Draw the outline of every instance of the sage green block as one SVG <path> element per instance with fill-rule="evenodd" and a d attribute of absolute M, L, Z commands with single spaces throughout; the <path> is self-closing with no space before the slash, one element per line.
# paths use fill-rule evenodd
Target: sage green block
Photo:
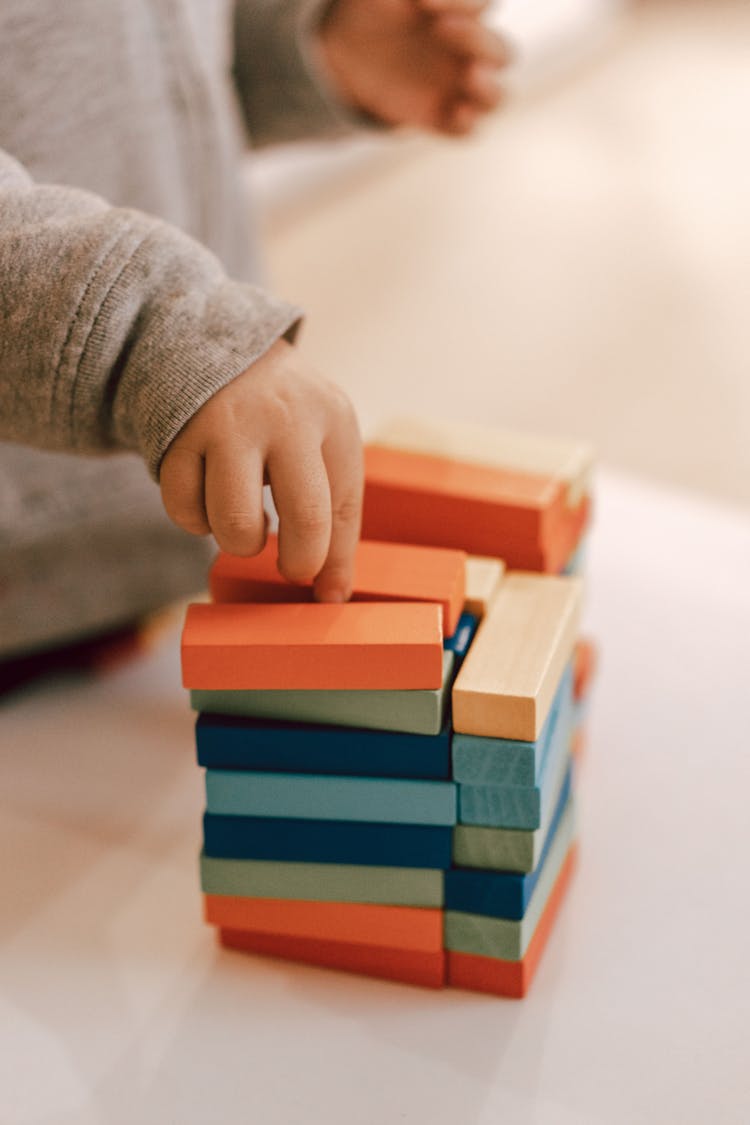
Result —
<path fill-rule="evenodd" d="M 529 873 L 535 869 L 541 856 L 566 777 L 565 774 L 557 784 L 553 800 L 547 806 L 541 826 L 535 830 L 511 829 L 456 824 L 453 833 L 452 855 L 454 865 L 471 868 Z"/>
<path fill-rule="evenodd" d="M 444 880 L 442 871 L 426 869 L 224 859 L 209 857 L 202 853 L 200 861 L 202 891 L 208 894 L 299 900 L 442 908 L 444 901 Z"/>
<path fill-rule="evenodd" d="M 570 798 L 523 920 L 517 921 L 455 911 L 446 911 L 444 915 L 444 943 L 445 949 L 504 960 L 517 961 L 522 959 L 529 945 L 574 838 L 575 822 L 573 799 Z"/>
<path fill-rule="evenodd" d="M 367 728 L 430 735 L 439 734 L 443 723 L 447 698 L 449 698 L 454 656 L 451 651 L 443 653 L 443 685 L 435 690 L 374 691 L 358 690 L 327 691 L 283 690 L 270 691 L 250 690 L 191 690 L 191 705 L 195 711 L 217 714 Z"/>

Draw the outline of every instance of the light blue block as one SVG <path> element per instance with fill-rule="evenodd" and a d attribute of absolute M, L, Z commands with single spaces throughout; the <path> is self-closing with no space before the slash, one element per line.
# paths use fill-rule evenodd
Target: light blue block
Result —
<path fill-rule="evenodd" d="M 547 718 L 539 738 L 533 742 L 489 738 L 459 733 L 454 733 L 452 744 L 452 776 L 455 781 L 469 785 L 488 785 L 536 786 L 540 781 L 557 727 L 561 706 L 572 695 L 573 669 L 571 662 L 563 674 Z"/>
<path fill-rule="evenodd" d="M 453 826 L 456 822 L 456 786 L 450 782 L 265 773 L 241 771 L 207 770 L 206 775 L 206 808 L 209 813 L 233 816 L 330 820 Z"/>
<path fill-rule="evenodd" d="M 571 741 L 574 729 L 574 710 L 571 684 L 563 697 L 552 729 L 548 752 L 544 760 L 539 784 L 533 786 L 463 785 L 458 786 L 458 814 L 460 823 L 490 827 L 517 829 L 534 831 L 541 826 L 553 806 L 569 764 L 571 755 Z"/>
<path fill-rule="evenodd" d="M 445 651 L 443 655 L 443 686 L 435 690 L 405 690 L 401 691 L 367 690 L 316 691 L 310 690 L 194 690 L 190 693 L 192 709 L 200 712 L 309 723 L 317 723 L 431 735 L 439 734 L 443 724 L 450 687 L 454 658 L 453 652 Z"/>

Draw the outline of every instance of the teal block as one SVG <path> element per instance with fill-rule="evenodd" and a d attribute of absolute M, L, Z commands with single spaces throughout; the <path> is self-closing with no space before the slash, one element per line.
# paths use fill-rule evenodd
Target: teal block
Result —
<path fill-rule="evenodd" d="M 573 685 L 573 668 L 571 662 L 564 672 L 540 736 L 535 742 L 490 738 L 454 732 L 452 744 L 452 778 L 462 784 L 480 786 L 489 785 L 534 786 L 540 782 L 548 756 L 553 750 L 555 737 L 559 733 L 560 721 L 569 716 Z"/>
<path fill-rule="evenodd" d="M 211 857 L 201 854 L 201 889 L 208 894 L 299 900 L 409 906 L 427 908 L 442 908 L 444 900 L 444 878 L 443 871 L 428 869 L 224 859 Z"/>
<path fill-rule="evenodd" d="M 370 691 L 252 691 L 211 691 L 191 690 L 191 706 L 197 711 L 218 714 L 367 728 L 437 736 L 440 732 L 449 696 L 454 654 L 447 650 L 443 655 L 443 686 L 438 690 Z"/>
<path fill-rule="evenodd" d="M 456 822 L 456 786 L 450 782 L 373 778 L 316 776 L 312 775 L 220 770 L 206 770 L 206 808 L 209 813 L 232 816 L 332 820 L 453 826 Z"/>
<path fill-rule="evenodd" d="M 572 735 L 574 730 L 574 710 L 571 690 L 562 699 L 553 728 L 540 782 L 537 786 L 458 785 L 458 814 L 460 823 L 489 827 L 531 830 L 539 828 L 552 807 L 553 808 L 570 760 Z"/>
<path fill-rule="evenodd" d="M 453 830 L 453 864 L 458 867 L 475 867 L 482 871 L 516 871 L 525 874 L 532 872 L 540 860 L 554 820 L 554 811 L 562 795 L 570 792 L 572 784 L 572 765 L 570 765 L 554 801 L 539 827 L 532 831 L 515 828 L 481 828 L 474 825 L 457 825 Z"/>
<path fill-rule="evenodd" d="M 447 910 L 444 915 L 444 945 L 449 950 L 505 960 L 517 961 L 523 959 L 575 836 L 575 813 L 572 797 L 559 826 L 524 916 L 520 921 Z"/>
<path fill-rule="evenodd" d="M 473 869 L 530 873 L 537 867 L 547 840 L 560 794 L 571 787 L 572 775 L 572 766 L 569 767 L 562 784 L 540 827 L 534 831 L 458 825 L 453 829 L 452 856 L 454 865 Z"/>

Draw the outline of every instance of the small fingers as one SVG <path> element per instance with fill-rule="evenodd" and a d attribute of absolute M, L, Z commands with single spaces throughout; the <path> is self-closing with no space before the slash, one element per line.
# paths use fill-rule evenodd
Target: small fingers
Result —
<path fill-rule="evenodd" d="M 469 59 L 480 60 L 500 68 L 508 65 L 515 60 L 515 52 L 507 39 L 482 23 L 468 16 L 450 14 L 434 19 L 433 32 L 443 45 L 456 53 Z"/>
<path fill-rule="evenodd" d="M 472 103 L 482 110 L 490 110 L 496 108 L 501 102 L 503 95 L 503 89 L 497 78 L 493 69 L 479 63 L 475 63 L 467 68 L 462 83 L 463 100 Z"/>
<path fill-rule="evenodd" d="M 483 111 L 474 103 L 463 101 L 453 104 L 444 114 L 440 127 L 440 131 L 449 136 L 461 137 L 470 134 L 475 127 Z"/>
<path fill-rule="evenodd" d="M 281 448 L 270 451 L 267 463 L 268 475 L 279 519 L 279 571 L 291 582 L 312 581 L 322 568 L 328 553 L 331 536 L 331 499 L 328 479 L 321 449 L 312 444 L 302 448 L 290 448 L 285 443 Z"/>
<path fill-rule="evenodd" d="M 204 493 L 204 461 L 201 454 L 177 445 L 170 448 L 163 459 L 159 475 L 159 481 L 163 504 L 168 516 L 175 524 L 191 534 L 205 535 L 211 532 L 205 508 Z"/>
<path fill-rule="evenodd" d="M 331 498 L 332 521 L 330 543 L 326 560 L 315 581 L 314 590 L 316 599 L 320 601 L 341 602 L 348 600 L 351 594 L 354 574 L 354 559 L 361 526 L 363 492 L 364 488 L 364 466 L 361 440 L 353 411 L 348 411 L 324 443 L 323 454 L 327 471 Z"/>
<path fill-rule="evenodd" d="M 241 556 L 250 556 L 259 553 L 265 545 L 267 526 L 263 505 L 263 461 L 258 450 L 243 445 L 219 443 L 207 451 L 205 481 L 206 511 L 211 530 L 220 548 L 228 553 Z"/>

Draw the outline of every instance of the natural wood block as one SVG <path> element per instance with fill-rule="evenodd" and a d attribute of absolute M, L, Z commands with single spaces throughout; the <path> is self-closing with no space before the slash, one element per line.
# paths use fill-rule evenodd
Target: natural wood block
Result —
<path fill-rule="evenodd" d="M 201 888 L 206 894 L 250 897 L 296 899 L 310 901 L 355 902 L 376 905 L 395 905 L 441 909 L 444 899 L 444 872 L 432 869 L 407 868 L 315 863 L 228 859 L 209 857 L 204 852 L 201 856 Z"/>
<path fill-rule="evenodd" d="M 588 501 L 585 497 L 576 508 L 568 507 L 564 485 L 553 479 L 372 445 L 365 449 L 366 480 L 363 513 L 363 534 L 368 538 L 463 548 L 471 554 L 503 558 L 512 567 L 556 573 L 563 568 L 579 540 L 588 519 Z"/>
<path fill-rule="evenodd" d="M 566 668 L 555 695 L 539 738 L 533 742 L 508 739 L 498 739 L 458 733 L 453 734 L 451 752 L 453 781 L 472 786 L 534 786 L 539 784 L 545 770 L 547 760 L 554 751 L 556 742 L 562 738 L 569 748 L 575 719 L 573 703 L 573 667 L 569 664 Z"/>
<path fill-rule="evenodd" d="M 341 689 L 361 690 L 439 689 L 443 676 L 442 624 L 440 606 L 422 603 L 341 604 L 190 604 L 182 636 L 183 683 L 186 688 L 209 690 L 291 689 L 310 690 Z"/>
<path fill-rule="evenodd" d="M 441 548 L 361 540 L 357 547 L 355 558 L 352 601 L 390 601 L 435 602 L 442 606 L 444 635 L 449 636 L 455 631 L 463 608 L 467 557 L 463 551 Z M 278 537 L 270 534 L 265 549 L 253 558 L 241 558 L 221 552 L 212 565 L 209 575 L 209 588 L 214 601 L 234 603 L 251 602 L 312 602 L 312 585 L 293 585 L 280 575 L 277 567 Z"/>
<path fill-rule="evenodd" d="M 580 579 L 512 573 L 506 577 L 496 598 L 482 623 L 454 684 L 452 695 L 454 728 L 458 732 L 496 738 L 535 741 L 540 734 L 565 667 L 573 652 L 580 614 L 581 584 Z"/>
<path fill-rule="evenodd" d="M 535 931 L 524 956 L 519 961 L 514 961 L 459 952 L 447 951 L 447 982 L 452 987 L 516 998 L 525 996 L 531 984 L 561 908 L 575 869 L 577 854 L 574 844 L 564 862 Z"/>
<path fill-rule="evenodd" d="M 209 713 L 313 723 L 430 735 L 438 735 L 443 725 L 454 663 L 453 652 L 443 652 L 443 681 L 439 689 L 391 691 L 357 690 L 311 691 L 301 690 L 191 691 L 191 704 L 194 710 Z"/>
<path fill-rule="evenodd" d="M 426 419 L 417 416 L 391 419 L 377 431 L 374 437 L 375 443 L 411 452 L 436 455 L 483 465 L 550 477 L 565 484 L 568 505 L 575 507 L 590 490 L 594 459 L 592 447 L 584 442 L 448 420 Z"/>
<path fill-rule="evenodd" d="M 476 556 L 468 556 L 466 563 L 466 590 L 464 607 L 466 612 L 480 619 L 484 616 L 498 590 L 505 572 L 505 561 L 498 559 Z"/>
<path fill-rule="evenodd" d="M 444 986 L 446 955 L 442 950 L 438 952 L 417 951 L 379 946 L 301 938 L 270 934 L 222 929 L 219 933 L 221 944 L 228 948 L 321 967 L 426 987 L 439 988 Z"/>
<path fill-rule="evenodd" d="M 205 921 L 223 928 L 318 939 L 433 952 L 442 950 L 442 911 L 437 909 L 346 903 L 204 895 Z"/>

